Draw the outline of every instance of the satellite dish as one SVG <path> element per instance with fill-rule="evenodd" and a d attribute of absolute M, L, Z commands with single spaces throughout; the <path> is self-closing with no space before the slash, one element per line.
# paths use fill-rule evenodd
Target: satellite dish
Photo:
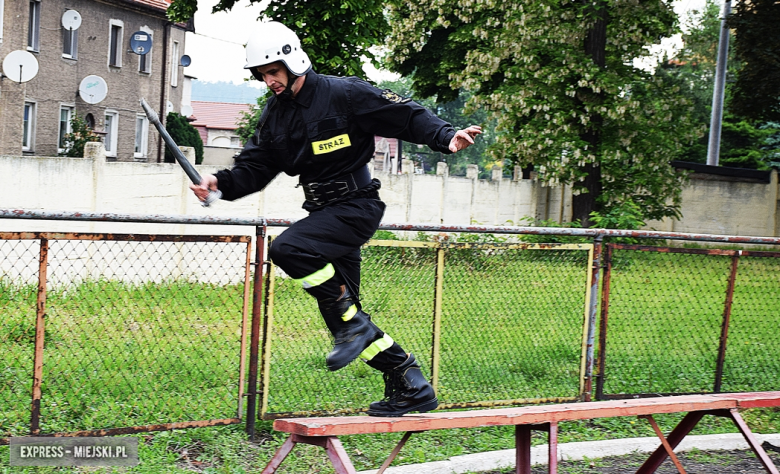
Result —
<path fill-rule="evenodd" d="M 2 64 L 3 74 L 15 82 L 23 83 L 32 79 L 37 75 L 39 68 L 38 62 L 34 55 L 27 51 L 21 50 L 15 50 L 7 55 Z"/>
<path fill-rule="evenodd" d="M 191 117 L 194 111 L 191 105 L 183 105 L 181 109 L 181 115 L 185 117 Z"/>
<path fill-rule="evenodd" d="M 167 101 L 166 108 L 166 113 L 169 113 L 174 112 L 174 106 L 172 102 L 171 101 Z"/>
<path fill-rule="evenodd" d="M 79 95 L 84 101 L 90 104 L 97 104 L 106 98 L 108 90 L 106 82 L 102 77 L 95 75 L 89 75 L 82 80 L 79 86 Z"/>
<path fill-rule="evenodd" d="M 180 62 L 181 66 L 186 67 L 190 65 L 191 63 L 191 58 L 187 55 L 183 55 L 180 60 Z"/>
<path fill-rule="evenodd" d="M 67 10 L 63 15 L 61 21 L 62 25 L 65 29 L 74 30 L 78 29 L 81 25 L 82 21 L 82 17 L 77 11 L 73 10 Z"/>
<path fill-rule="evenodd" d="M 133 52 L 139 55 L 144 55 L 151 51 L 152 45 L 152 34 L 142 31 L 137 31 L 131 35 L 130 44 L 132 52 Z"/>

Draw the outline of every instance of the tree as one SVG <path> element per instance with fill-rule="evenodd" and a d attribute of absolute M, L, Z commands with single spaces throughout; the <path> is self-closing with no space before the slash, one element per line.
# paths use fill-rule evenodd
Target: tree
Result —
<path fill-rule="evenodd" d="M 734 44 L 735 54 L 741 64 L 733 90 L 733 97 L 730 103 L 730 109 L 736 116 L 757 121 L 780 121 L 780 46 L 780 3 L 774 0 L 737 1 L 735 10 L 728 20 L 729 27 L 737 30 Z"/>
<path fill-rule="evenodd" d="M 195 148 L 196 160 L 196 164 L 201 164 L 203 160 L 203 143 L 199 133 L 187 120 L 186 117 L 174 112 L 170 112 L 166 118 L 166 129 L 175 143 L 179 146 L 189 146 Z M 164 161 L 167 163 L 174 163 L 175 159 L 172 152 L 166 148 Z"/>
<path fill-rule="evenodd" d="M 379 65 L 375 55 L 369 48 L 382 44 L 389 30 L 389 26 L 384 14 L 384 0 L 271 0 L 261 15 L 262 19 L 279 21 L 295 30 L 301 39 L 303 48 L 309 56 L 315 68 L 319 73 L 335 75 L 351 75 L 366 78 L 362 66 L 365 57 L 375 65 Z M 168 10 L 168 17 L 176 21 L 183 21 L 191 18 L 197 10 L 197 0 L 174 0 Z M 240 0 L 221 0 L 212 8 L 212 13 L 230 10 Z M 263 0 L 249 0 L 250 4 Z"/>
<path fill-rule="evenodd" d="M 455 154 L 447 155 L 437 152 L 433 152 L 427 147 L 407 142 L 403 142 L 403 156 L 408 157 L 416 157 L 415 161 L 423 162 L 430 172 L 435 172 L 436 164 L 440 161 L 446 162 L 452 175 L 465 175 L 467 165 L 472 164 L 478 165 L 480 169 L 480 176 L 486 178 L 492 166 L 504 166 L 501 162 L 495 163 L 486 153 L 488 145 L 493 143 L 495 139 L 494 124 L 488 122 L 487 113 L 483 110 L 477 110 L 470 114 L 463 114 L 465 103 L 472 95 L 467 91 L 455 96 L 454 100 L 447 102 L 440 101 L 438 95 L 431 97 L 423 97 L 412 89 L 413 84 L 411 79 L 407 77 L 402 77 L 394 81 L 382 81 L 377 86 L 382 89 L 389 89 L 404 97 L 409 97 L 429 109 L 442 119 L 448 122 L 457 129 L 462 129 L 474 124 L 482 124 L 484 132 L 473 145 Z"/>
<path fill-rule="evenodd" d="M 70 133 L 65 134 L 64 139 L 64 151 L 60 153 L 60 156 L 75 157 L 83 157 L 85 144 L 91 142 L 101 141 L 100 137 L 92 131 L 85 121 L 75 114 L 70 121 L 71 129 Z"/>
<path fill-rule="evenodd" d="M 633 59 L 647 54 L 645 48 L 676 31 L 676 18 L 669 3 L 659 0 L 635 2 L 568 0 L 546 0 L 530 3 L 489 0 L 459 4 L 430 0 L 411 2 L 393 0 L 390 14 L 394 27 L 389 40 L 389 65 L 395 71 L 426 71 L 425 78 L 414 74 L 418 90 L 467 88 L 475 93 L 468 104 L 469 110 L 484 109 L 495 119 L 500 133 L 490 151 L 496 160 L 509 160 L 521 166 L 533 165 L 544 184 L 572 183 L 575 194 L 575 218 L 588 226 L 591 212 L 604 213 L 628 201 L 638 204 L 647 220 L 678 215 L 682 178 L 668 164 L 677 157 L 683 145 L 697 138 L 701 132 L 691 120 L 691 103 L 673 83 L 632 66 Z M 426 47 L 434 39 L 443 49 L 441 63 L 432 62 Z"/>
<path fill-rule="evenodd" d="M 273 92 L 269 90 L 264 94 L 257 97 L 256 106 L 252 107 L 250 112 L 241 111 L 241 116 L 237 122 L 238 128 L 236 129 L 236 133 L 241 139 L 243 145 L 252 137 L 256 130 L 260 118 L 268 99 Z"/>
<path fill-rule="evenodd" d="M 660 66 L 656 74 L 668 75 L 675 82 L 694 104 L 693 120 L 705 129 L 709 127 L 720 31 L 721 25 L 719 6 L 713 0 L 708 0 L 703 9 L 691 11 L 687 19 L 688 32 L 683 35 L 683 47 L 676 55 L 675 59 Z M 770 127 L 765 126 L 760 122 L 734 113 L 735 104 L 739 107 L 734 92 L 738 78 L 744 69 L 743 65 L 738 59 L 734 48 L 730 48 L 727 65 L 726 96 L 721 135 L 719 164 L 723 166 L 757 169 L 769 169 L 774 147 L 766 141 L 776 132 Z M 706 163 L 709 137 L 705 134 L 690 146 L 686 147 L 681 157 L 685 161 Z"/>

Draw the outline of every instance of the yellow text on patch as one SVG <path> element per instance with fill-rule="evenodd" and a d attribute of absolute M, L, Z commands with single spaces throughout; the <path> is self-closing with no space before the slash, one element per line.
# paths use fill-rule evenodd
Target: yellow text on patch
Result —
<path fill-rule="evenodd" d="M 327 153 L 351 146 L 351 143 L 347 134 L 343 134 L 323 141 L 312 142 L 313 152 L 315 155 Z"/>

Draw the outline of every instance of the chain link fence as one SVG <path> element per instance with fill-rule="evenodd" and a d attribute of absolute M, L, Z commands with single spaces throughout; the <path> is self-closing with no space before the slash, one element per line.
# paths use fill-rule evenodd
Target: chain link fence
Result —
<path fill-rule="evenodd" d="M 397 240 L 372 240 L 363 250 L 361 301 L 376 323 L 416 357 L 436 388 L 442 409 L 689 393 L 776 390 L 780 366 L 780 252 L 602 244 L 603 237 L 653 238 L 736 244 L 780 245 L 779 238 L 720 236 L 639 231 L 517 227 L 385 226 Z M 323 363 L 332 343 L 313 299 L 264 257 L 267 226 L 287 227 L 292 221 L 249 220 L 153 216 L 79 216 L 68 219 L 256 226 L 257 238 L 237 236 L 0 233 L 0 352 L 5 356 L 0 372 L 0 437 L 60 433 L 96 435 L 246 422 L 252 436 L 256 419 L 360 412 L 383 395 L 382 375 L 360 362 L 329 373 Z M 530 244 L 522 239 L 569 241 L 592 239 L 592 243 Z M 409 240 L 398 239 L 408 231 L 420 232 Z"/>
<path fill-rule="evenodd" d="M 5 354 L 0 385 L 0 437 L 33 434 L 102 432 L 105 428 L 126 427 L 128 431 L 178 423 L 201 425 L 235 423 L 241 420 L 247 323 L 248 265 L 251 237 L 76 234 L 0 234 L 3 276 L 0 280 L 0 353 Z"/>
<path fill-rule="evenodd" d="M 624 245 L 608 245 L 605 254 L 604 284 L 602 290 L 597 398 L 621 398 L 646 395 L 777 390 L 780 365 L 780 253 L 740 250 L 694 249 Z"/>

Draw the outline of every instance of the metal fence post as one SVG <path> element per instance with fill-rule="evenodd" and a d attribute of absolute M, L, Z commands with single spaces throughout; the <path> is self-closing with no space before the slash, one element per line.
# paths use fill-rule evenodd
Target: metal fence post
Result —
<path fill-rule="evenodd" d="M 594 345 L 596 329 L 596 314 L 598 306 L 598 291 L 599 285 L 600 263 L 602 248 L 603 235 L 599 234 L 594 239 L 594 253 L 590 294 L 590 306 L 587 335 L 586 352 L 585 383 L 583 393 L 581 394 L 583 401 L 591 401 L 592 397 L 592 385 L 594 361 Z"/>
<path fill-rule="evenodd" d="M 439 244 L 436 250 L 437 254 L 435 273 L 434 306 L 434 315 L 432 333 L 431 380 L 434 390 L 438 390 L 438 384 L 440 372 L 440 359 L 441 325 L 444 278 L 445 252 L 443 244 Z"/>
<path fill-rule="evenodd" d="M 717 393 L 721 391 L 723 372 L 724 367 L 730 321 L 734 291 L 738 265 L 742 251 L 738 250 L 732 257 L 731 270 L 727 287 L 721 331 L 715 378 L 713 391 Z"/>
<path fill-rule="evenodd" d="M 256 226 L 256 250 L 254 284 L 253 291 L 249 367 L 247 396 L 247 407 L 246 430 L 250 440 L 255 440 L 255 425 L 257 415 L 258 361 L 263 298 L 263 280 L 264 250 L 267 225 Z"/>
<path fill-rule="evenodd" d="M 604 254 L 604 260 L 603 264 L 604 272 L 602 287 L 601 314 L 599 333 L 599 342 L 598 369 L 596 391 L 596 399 L 599 400 L 603 398 L 603 392 L 605 380 L 606 352 L 609 303 L 612 263 L 613 247 L 607 244 Z"/>
<path fill-rule="evenodd" d="M 37 296 L 37 309 L 35 329 L 34 362 L 32 393 L 31 412 L 30 431 L 32 435 L 36 435 L 40 433 L 40 405 L 42 394 L 41 390 L 42 380 L 44 349 L 45 321 L 47 289 L 47 273 L 49 242 L 47 238 L 41 238 L 39 260 L 39 272 Z"/>

